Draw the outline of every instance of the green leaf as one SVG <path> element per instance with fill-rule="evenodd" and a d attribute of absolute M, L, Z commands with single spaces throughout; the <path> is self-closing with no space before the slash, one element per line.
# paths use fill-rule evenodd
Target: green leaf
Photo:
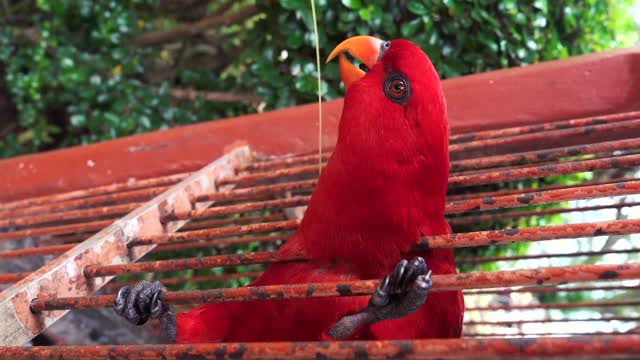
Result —
<path fill-rule="evenodd" d="M 407 5 L 407 9 L 412 13 L 418 15 L 426 15 L 428 12 L 428 10 L 424 4 L 418 1 L 413 0 L 415 1 L 410 1 Z"/>
<path fill-rule="evenodd" d="M 355 10 L 357 10 L 361 8 L 362 6 L 362 4 L 360 0 L 341 0 L 342 4 L 350 9 Z"/>
<path fill-rule="evenodd" d="M 72 115 L 70 118 L 70 122 L 72 126 L 77 127 L 81 127 L 85 125 L 87 120 L 85 115 L 81 114 L 75 114 L 77 115 Z"/>
<path fill-rule="evenodd" d="M 408 38 L 415 34 L 421 27 L 422 23 L 421 19 L 417 19 L 413 20 L 404 24 L 403 25 L 401 29 L 401 33 L 404 38 Z"/>

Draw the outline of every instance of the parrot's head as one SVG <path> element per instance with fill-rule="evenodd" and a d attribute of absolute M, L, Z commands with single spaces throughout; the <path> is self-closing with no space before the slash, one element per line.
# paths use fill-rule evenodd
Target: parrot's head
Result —
<path fill-rule="evenodd" d="M 349 152 L 374 153 L 377 160 L 390 159 L 386 163 L 411 164 L 420 169 L 417 181 L 427 181 L 422 186 L 430 187 L 429 197 L 437 196 L 438 201 L 445 196 L 449 172 L 448 129 L 445 101 L 439 77 L 429 58 L 418 46 L 407 40 L 384 41 L 370 36 L 355 36 L 340 43 L 330 54 L 327 61 L 338 56 L 341 75 L 347 91 L 345 97 L 337 144 L 341 142 L 348 144 Z"/>

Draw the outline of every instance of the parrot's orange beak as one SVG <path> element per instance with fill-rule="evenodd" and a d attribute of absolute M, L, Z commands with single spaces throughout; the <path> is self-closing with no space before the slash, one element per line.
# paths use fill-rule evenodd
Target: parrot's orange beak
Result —
<path fill-rule="evenodd" d="M 356 81 L 363 77 L 367 71 L 375 65 L 388 48 L 390 43 L 371 36 L 364 36 L 362 35 L 349 38 L 341 43 L 331 52 L 326 61 L 327 63 L 337 56 L 339 57 L 339 66 L 342 79 L 346 89 L 347 89 Z M 356 67 L 348 58 L 344 53 L 349 53 L 349 55 L 360 62 L 360 67 Z"/>

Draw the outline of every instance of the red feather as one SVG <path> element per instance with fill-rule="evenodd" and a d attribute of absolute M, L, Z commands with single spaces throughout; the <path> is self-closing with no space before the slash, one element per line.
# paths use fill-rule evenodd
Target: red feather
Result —
<path fill-rule="evenodd" d="M 405 40 L 395 40 L 380 61 L 360 80 L 354 83 L 346 94 L 336 147 L 315 189 L 299 229 L 281 249 L 281 254 L 302 253 L 312 261 L 304 263 L 279 264 L 270 266 L 251 286 L 380 278 L 390 272 L 401 259 L 421 255 L 435 275 L 456 273 L 453 251 L 449 249 L 438 249 L 417 253 L 410 250 L 421 234 L 428 235 L 446 234 L 450 232 L 444 213 L 449 166 L 448 133 L 445 102 L 438 76 L 427 56 L 415 45 Z M 177 341 L 183 343 L 230 341 L 282 341 L 329 340 L 325 331 L 343 316 L 357 311 L 366 306 L 369 296 L 213 304 L 206 304 L 194 310 L 177 315 Z M 449 292 L 432 292 L 419 311 L 402 319 L 382 321 L 362 330 L 353 337 L 359 339 L 399 339 L 461 337 L 464 305 L 461 291 Z M 410 81 L 411 95 L 404 106 L 388 99 L 382 89 L 387 72 L 401 72 Z"/>

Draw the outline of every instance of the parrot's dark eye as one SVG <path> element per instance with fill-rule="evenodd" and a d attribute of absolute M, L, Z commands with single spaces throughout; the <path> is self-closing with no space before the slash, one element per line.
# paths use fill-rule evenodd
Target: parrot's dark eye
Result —
<path fill-rule="evenodd" d="M 393 101 L 404 105 L 410 95 L 410 88 L 409 83 L 405 77 L 400 74 L 395 73 L 389 75 L 386 80 L 384 90 L 387 97 Z"/>

